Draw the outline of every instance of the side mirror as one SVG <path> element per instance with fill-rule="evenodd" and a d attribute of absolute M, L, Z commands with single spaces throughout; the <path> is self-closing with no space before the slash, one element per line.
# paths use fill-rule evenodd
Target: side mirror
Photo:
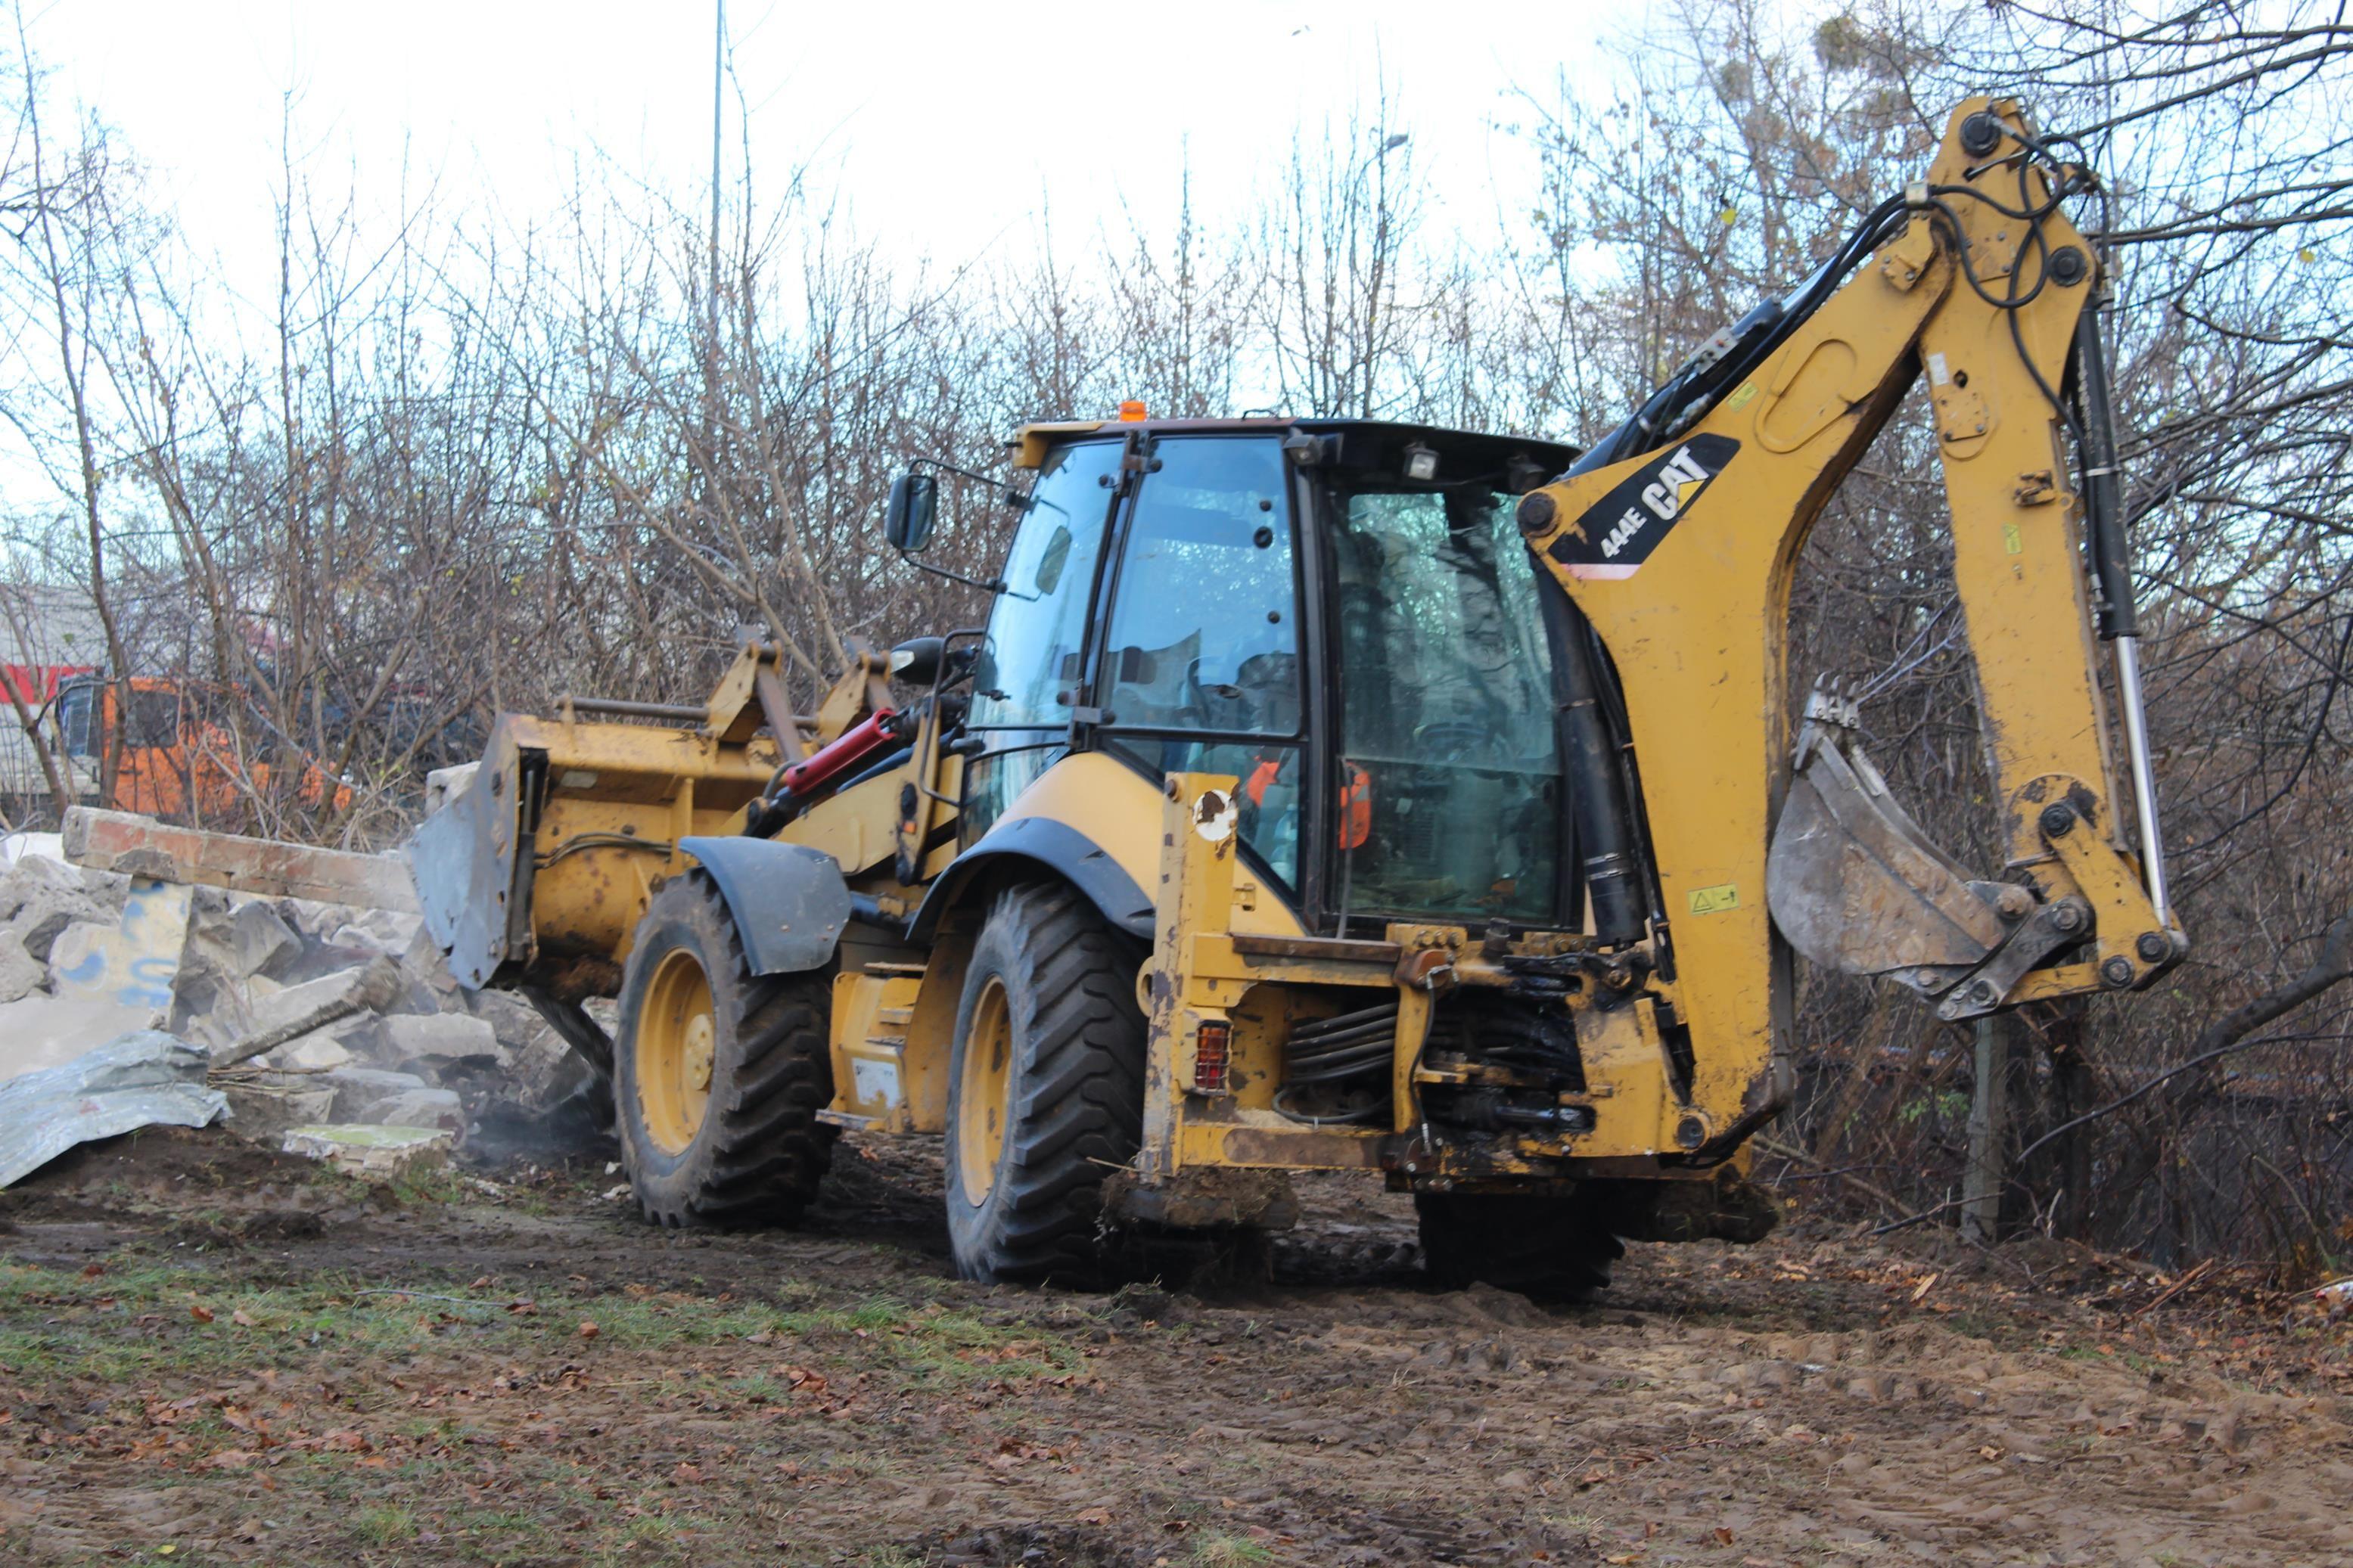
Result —
<path fill-rule="evenodd" d="M 887 542 L 901 552 L 911 553 L 923 550 L 936 523 L 937 481 L 933 476 L 907 471 L 893 479 L 887 507 L 884 531 Z"/>

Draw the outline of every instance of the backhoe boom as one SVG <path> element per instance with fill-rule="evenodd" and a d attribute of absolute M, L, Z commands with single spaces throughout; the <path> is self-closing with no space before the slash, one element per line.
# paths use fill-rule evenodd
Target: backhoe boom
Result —
<path fill-rule="evenodd" d="M 1877 253 L 1832 293 L 1761 312 L 1731 331 L 1721 362 L 1695 367 L 1681 403 L 1663 394 L 1569 474 L 1522 500 L 1522 531 L 1589 624 L 1621 687 L 1673 965 L 1663 989 L 1697 1045 L 1695 1100 L 1758 1110 L 1783 1099 L 1788 977 L 1767 917 L 1810 959 L 1907 984 L 1957 1018 L 2036 998 L 2141 985 L 2187 949 L 2179 932 L 2155 907 L 2134 849 L 2156 834 L 2146 790 L 2134 837 L 2121 806 L 2087 574 L 2085 492 L 2071 480 L 2065 384 L 2088 373 L 2105 455 L 2105 374 L 2088 313 L 2104 284 L 2093 250 L 2059 208 L 2077 169 L 2055 167 L 2012 102 L 1978 98 L 1957 109 L 1926 179 L 1872 216 L 1852 251 Z M 1787 625 L 1794 563 L 1821 506 L 1925 373 L 1951 516 L 1956 586 L 1972 645 L 2012 883 L 1974 880 L 1926 842 L 1853 745 L 1854 713 L 1831 692 L 1818 693 L 1793 753 L 1787 703 Z M 2110 490 L 2094 518 L 2112 626 L 2130 626 Z M 2137 669 L 2121 673 L 2137 740 Z"/>

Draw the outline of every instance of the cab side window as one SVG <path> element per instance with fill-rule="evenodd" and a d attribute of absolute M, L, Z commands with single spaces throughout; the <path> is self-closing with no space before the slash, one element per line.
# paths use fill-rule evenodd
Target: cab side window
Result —
<path fill-rule="evenodd" d="M 1070 721 L 1071 690 L 1084 679 L 1082 662 L 1091 599 L 1123 447 L 1117 442 L 1094 442 L 1068 447 L 1056 453 L 1036 483 L 1004 569 L 1007 591 L 997 597 L 976 668 L 970 723 L 974 728 L 1064 728 Z"/>
<path fill-rule="evenodd" d="M 1157 442 L 1122 550 L 1108 635 L 1103 700 L 1114 726 L 1296 737 L 1302 725 L 1297 601 L 1289 504 L 1281 447 L 1266 438 L 1171 437 Z"/>

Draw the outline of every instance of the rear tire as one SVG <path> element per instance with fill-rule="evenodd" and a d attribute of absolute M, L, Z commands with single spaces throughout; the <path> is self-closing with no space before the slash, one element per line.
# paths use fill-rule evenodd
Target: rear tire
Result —
<path fill-rule="evenodd" d="M 1610 1265 L 1623 1255 L 1623 1247 L 1585 1201 L 1545 1194 L 1482 1194 L 1422 1193 L 1415 1196 L 1426 1274 L 1433 1283 L 1451 1290 L 1480 1282 L 1547 1300 L 1583 1301 L 1609 1285 Z"/>
<path fill-rule="evenodd" d="M 1103 1279 L 1100 1187 L 1112 1170 L 1133 1160 L 1142 1140 L 1145 1025 L 1135 1001 L 1136 944 L 1105 925 L 1089 900 L 1064 884 L 1018 886 L 997 895 L 974 947 L 960 1003 L 950 1064 L 951 1098 L 946 1143 L 946 1209 L 952 1252 L 959 1275 L 975 1280 L 1095 1284 Z"/>
<path fill-rule="evenodd" d="M 667 1226 L 789 1222 L 814 1198 L 839 1130 L 816 1119 L 833 1099 L 828 1033 L 831 992 L 822 977 L 752 975 L 727 906 L 707 876 L 697 870 L 672 880 L 655 896 L 640 923 L 624 974 L 614 1060 L 617 1121 L 626 1169 L 646 1217 Z"/>

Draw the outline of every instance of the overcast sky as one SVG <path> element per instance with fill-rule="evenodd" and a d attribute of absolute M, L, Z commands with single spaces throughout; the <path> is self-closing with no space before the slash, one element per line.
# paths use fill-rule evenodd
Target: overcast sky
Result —
<path fill-rule="evenodd" d="M 1548 89 L 1557 69 L 1590 58 L 1597 29 L 1623 25 L 1640 5 L 1374 1 L 1333 7 L 1285 0 L 1055 9 L 971 5 L 804 5 L 786 0 L 731 0 L 727 21 L 756 165 L 769 181 L 807 163 L 846 195 L 860 230 L 948 259 L 1034 246 L 1049 195 L 1057 247 L 1083 242 L 1125 202 L 1157 224 L 1173 206 L 1179 159 L 1189 156 L 1198 204 L 1213 213 L 1271 177 L 1295 125 L 1339 121 L 1386 77 L 1440 206 L 1430 217 L 1486 241 L 1502 209 L 1525 205 L 1530 163 L 1524 143 L 1492 128 L 1521 114 L 1514 89 Z M 403 159 L 461 205 L 491 204 L 516 223 L 552 207 L 573 156 L 594 144 L 653 181 L 685 187 L 707 178 L 711 135 L 713 9 L 709 0 L 625 5 L 607 0 L 406 0 L 392 5 L 57 0 L 31 13 L 34 47 L 52 70 L 55 102 L 85 104 L 127 132 L 201 254 L 219 257 L 246 288 L 267 287 L 281 112 L 290 95 L 297 145 L 331 189 L 346 165 L 379 211 L 395 201 Z M 737 105 L 729 102 L 726 159 L 740 159 Z"/>

